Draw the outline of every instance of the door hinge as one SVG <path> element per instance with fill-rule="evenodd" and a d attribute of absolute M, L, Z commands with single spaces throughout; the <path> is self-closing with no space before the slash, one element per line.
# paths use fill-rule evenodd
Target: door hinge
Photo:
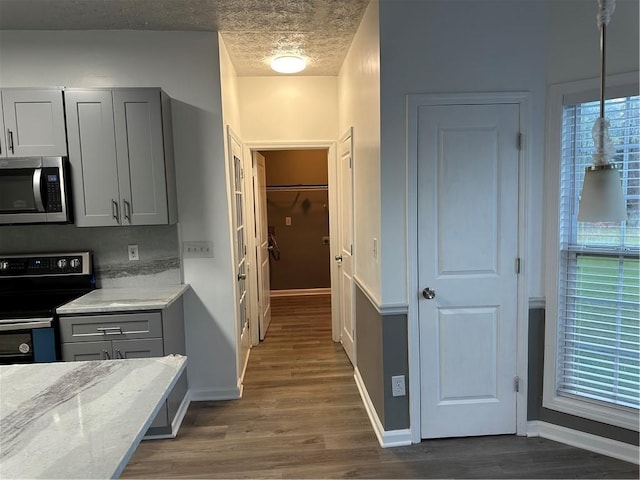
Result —
<path fill-rule="evenodd" d="M 525 139 L 523 133 L 518 133 L 517 138 L 517 146 L 518 150 L 523 150 L 524 146 Z"/>
<path fill-rule="evenodd" d="M 350 248 L 350 255 L 353 255 L 353 246 L 351 243 Z"/>
<path fill-rule="evenodd" d="M 350 155 L 349 160 L 349 167 L 351 170 L 352 166 L 352 158 Z"/>
<path fill-rule="evenodd" d="M 514 379 L 514 386 L 515 392 L 519 392 L 520 390 L 520 379 L 517 375 Z"/>
<path fill-rule="evenodd" d="M 520 274 L 521 272 L 521 260 L 519 257 L 515 259 L 515 272 L 516 274 Z"/>

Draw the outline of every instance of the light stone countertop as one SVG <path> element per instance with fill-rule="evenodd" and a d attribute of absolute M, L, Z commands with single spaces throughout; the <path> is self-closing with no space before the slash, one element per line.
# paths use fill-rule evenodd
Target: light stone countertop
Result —
<path fill-rule="evenodd" d="M 157 310 L 165 309 L 178 299 L 191 287 L 187 284 L 171 285 L 147 287 L 107 288 L 97 289 L 56 309 L 56 312 L 61 315 L 120 312 L 126 311 Z"/>
<path fill-rule="evenodd" d="M 0 366 L 0 478 L 114 478 L 119 476 L 185 367 L 187 358 L 178 354 L 159 358 L 129 359 L 98 361 L 42 363 Z"/>

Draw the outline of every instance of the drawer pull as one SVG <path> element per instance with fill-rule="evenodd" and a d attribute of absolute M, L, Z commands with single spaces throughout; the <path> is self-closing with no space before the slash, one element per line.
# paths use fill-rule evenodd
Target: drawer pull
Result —
<path fill-rule="evenodd" d="M 103 350 L 103 352 L 105 360 L 111 360 L 111 357 L 109 353 L 107 352 L 109 351 Z"/>
<path fill-rule="evenodd" d="M 103 333 L 105 335 L 119 335 L 123 334 L 122 330 L 120 326 L 115 326 L 117 327 L 97 327 L 96 330 Z"/>
<path fill-rule="evenodd" d="M 119 349 L 116 349 L 116 358 L 123 359 L 124 359 L 124 357 Z"/>

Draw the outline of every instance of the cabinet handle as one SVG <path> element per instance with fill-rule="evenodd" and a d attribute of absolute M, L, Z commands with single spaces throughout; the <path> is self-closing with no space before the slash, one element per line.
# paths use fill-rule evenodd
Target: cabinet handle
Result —
<path fill-rule="evenodd" d="M 119 335 L 123 334 L 122 330 L 120 326 L 115 326 L 117 327 L 96 327 L 96 330 L 100 332 L 104 335 Z"/>
<path fill-rule="evenodd" d="M 131 222 L 131 206 L 129 201 L 125 200 L 123 200 L 124 206 L 124 218 L 129 221 L 130 224 Z"/>
<path fill-rule="evenodd" d="M 11 130 L 7 130 L 8 132 L 8 144 L 9 142 L 8 148 L 12 151 L 10 152 L 15 153 L 14 148 L 13 132 Z"/>
<path fill-rule="evenodd" d="M 111 357 L 108 352 L 109 351 L 103 350 L 104 358 L 106 360 L 110 360 L 111 358 Z"/>
<path fill-rule="evenodd" d="M 116 351 L 116 357 L 120 359 L 124 359 L 124 358 L 120 350 L 118 348 Z"/>
<path fill-rule="evenodd" d="M 119 223 L 119 208 L 118 203 L 114 200 L 112 198 L 112 215 L 115 220 Z"/>

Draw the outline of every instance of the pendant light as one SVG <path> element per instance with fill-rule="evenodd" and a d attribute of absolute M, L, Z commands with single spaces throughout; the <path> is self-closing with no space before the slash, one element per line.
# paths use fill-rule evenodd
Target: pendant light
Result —
<path fill-rule="evenodd" d="M 596 151 L 593 155 L 593 165 L 586 168 L 582 192 L 579 205 L 578 222 L 620 222 L 626 220 L 627 214 L 621 183 L 621 178 L 617 165 L 607 162 L 614 155 L 615 151 L 609 135 L 609 123 L 605 118 L 605 67 L 606 29 L 615 8 L 615 0 L 598 0 L 599 8 L 597 19 L 600 30 L 601 73 L 600 96 L 600 116 L 594 124 L 592 131 Z"/>

